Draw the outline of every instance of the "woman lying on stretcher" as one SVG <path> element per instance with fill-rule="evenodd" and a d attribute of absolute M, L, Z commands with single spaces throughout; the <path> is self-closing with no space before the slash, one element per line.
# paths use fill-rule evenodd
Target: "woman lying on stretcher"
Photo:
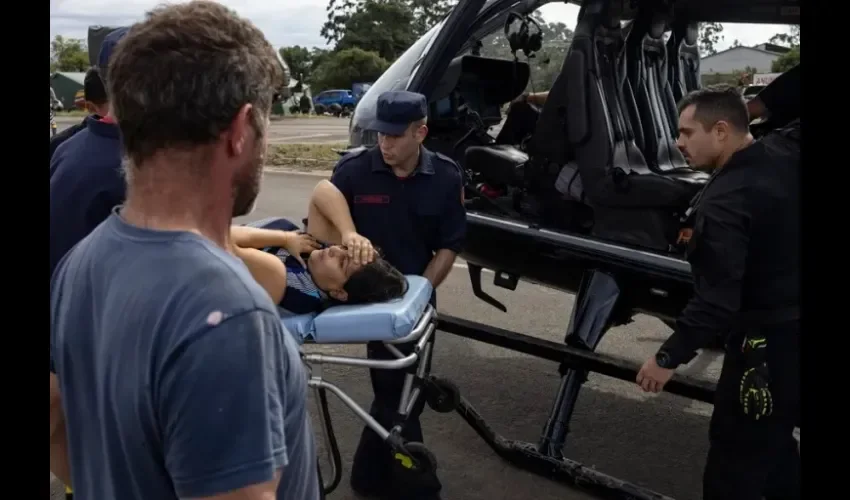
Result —
<path fill-rule="evenodd" d="M 322 181 L 314 191 L 308 212 L 307 232 L 239 226 L 231 227 L 231 243 L 234 253 L 246 264 L 252 275 L 282 309 L 291 314 L 303 314 L 318 312 L 335 303 L 363 304 L 387 301 L 403 296 L 407 288 L 407 281 L 401 273 L 381 257 L 368 240 L 351 230 L 342 232 L 334 226 L 318 207 L 327 199 L 342 195 L 330 182 Z M 345 211 L 350 222 L 347 204 L 332 203 L 331 207 Z M 280 248 L 275 254 L 260 250 L 269 247 Z M 349 246 L 342 245 L 343 241 L 351 242 Z"/>

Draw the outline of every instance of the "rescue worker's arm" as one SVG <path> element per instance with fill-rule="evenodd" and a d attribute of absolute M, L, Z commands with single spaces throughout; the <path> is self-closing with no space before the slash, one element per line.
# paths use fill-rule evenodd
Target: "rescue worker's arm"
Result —
<path fill-rule="evenodd" d="M 751 119 L 759 118 L 768 115 L 772 117 L 779 117 L 781 121 L 787 121 L 799 117 L 801 108 L 800 93 L 800 63 L 779 76 L 747 103 Z"/>
<path fill-rule="evenodd" d="M 529 94 L 527 98 L 528 102 L 537 106 L 542 107 L 545 103 L 548 97 L 549 91 L 543 91 L 545 92 L 533 93 Z"/>
<path fill-rule="evenodd" d="M 343 167 L 337 167 L 330 181 L 323 180 L 316 187 L 311 198 L 309 212 L 321 215 L 317 219 L 315 227 L 310 221 L 308 212 L 308 222 L 311 232 L 314 228 L 318 230 L 329 229 L 320 227 L 330 225 L 339 237 L 339 242 L 346 247 L 350 258 L 357 264 L 365 264 L 373 261 L 377 254 L 372 244 L 368 239 L 357 233 L 351 212 L 351 201 L 353 196 L 351 190 L 350 181 Z"/>
<path fill-rule="evenodd" d="M 332 233 L 331 236 L 336 236 L 336 240 L 327 240 L 336 243 L 342 243 L 342 235 L 347 233 L 356 232 L 356 230 L 345 195 L 341 191 L 335 184 L 327 180 L 322 180 L 315 187 L 311 197 L 308 212 L 308 222 L 311 226 L 310 232 L 318 237 L 314 231 L 315 227 Z M 310 214 L 317 214 L 332 227 L 332 231 L 327 231 L 327 228 L 321 228 L 321 223 L 313 228 L 313 219 Z"/>
<path fill-rule="evenodd" d="M 63 484 L 71 486 L 71 479 L 64 414 L 62 407 L 58 379 L 55 374 L 51 372 L 50 375 L 50 470 Z"/>
<path fill-rule="evenodd" d="M 462 250 L 466 234 L 466 213 L 463 203 L 463 187 L 460 173 L 456 172 L 453 176 L 450 190 L 446 200 L 440 221 L 438 249 L 423 274 L 432 284 L 435 289 L 442 283 L 451 270 L 457 256 Z"/>
<path fill-rule="evenodd" d="M 731 187 L 727 189 L 719 189 L 703 202 L 694 232 L 694 247 L 691 258 L 695 279 L 694 294 L 676 323 L 674 332 L 660 349 L 670 357 L 669 369 L 692 360 L 696 350 L 709 346 L 718 334 L 730 331 L 741 306 L 742 285 L 748 248 L 751 217 L 751 198 L 747 193 L 747 187 Z"/>
<path fill-rule="evenodd" d="M 549 91 L 545 91 L 537 93 L 524 93 L 514 100 L 514 103 L 520 103 L 525 102 L 540 107 L 544 105 L 548 97 Z"/>

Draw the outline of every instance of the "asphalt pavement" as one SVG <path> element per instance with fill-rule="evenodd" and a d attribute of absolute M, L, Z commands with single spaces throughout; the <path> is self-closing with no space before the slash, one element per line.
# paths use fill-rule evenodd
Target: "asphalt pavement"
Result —
<path fill-rule="evenodd" d="M 565 451 L 567 456 L 604 472 L 682 500 L 695 500 L 701 497 L 701 477 L 707 446 L 707 429 L 711 406 L 666 394 L 647 396 L 634 384 L 591 374 L 578 399 Z M 537 442 L 559 384 L 556 364 L 440 332 L 436 340 L 433 373 L 456 382 L 463 394 L 498 432 L 508 438 Z M 458 415 L 425 411 L 423 422 L 427 445 L 437 456 L 446 500 L 494 500 L 498 499 L 581 500 L 594 498 L 580 491 L 519 470 L 497 457 Z M 464 263 L 460 260 L 438 292 L 439 312 L 513 330 L 554 341 L 562 341 L 573 303 L 573 295 L 522 282 L 514 293 L 485 283 L 485 288 L 509 308 L 505 314 L 473 297 Z M 256 210 L 241 222 L 279 215 L 298 222 L 305 216 L 309 194 L 319 178 L 308 175 L 267 173 Z M 632 324 L 612 329 L 601 342 L 599 351 L 640 362 L 653 354 L 669 333 L 669 329 L 654 318 L 638 315 Z M 330 496 L 331 500 L 355 499 L 347 484 L 350 462 L 363 424 L 341 403 L 330 394 L 330 407 L 344 462 L 343 484 Z M 328 366 L 324 372 L 327 379 L 339 385 L 357 401 L 368 408 L 371 398 L 367 369 Z M 715 381 L 720 369 L 719 353 L 704 353 L 681 372 Z M 309 351 L 364 356 L 366 349 L 360 346 L 309 346 Z"/>
<path fill-rule="evenodd" d="M 285 118 L 271 121 L 269 141 L 272 144 L 305 143 L 329 143 L 346 142 L 348 138 L 348 132 L 349 118 L 323 117 L 313 117 L 309 118 Z M 82 121 L 83 117 L 58 116 L 57 121 L 57 127 L 60 131 Z"/>

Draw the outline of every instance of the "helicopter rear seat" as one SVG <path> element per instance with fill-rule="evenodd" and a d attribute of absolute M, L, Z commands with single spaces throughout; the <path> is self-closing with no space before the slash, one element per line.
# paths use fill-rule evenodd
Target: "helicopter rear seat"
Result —
<path fill-rule="evenodd" d="M 581 178 L 587 201 L 594 211 L 593 235 L 638 246 L 664 251 L 674 239 L 679 227 L 678 217 L 702 185 L 681 178 L 652 172 L 635 142 L 629 119 L 623 109 L 631 94 L 625 74 L 625 38 L 618 19 L 605 14 L 603 0 L 593 0 L 584 5 L 584 13 L 578 21 L 572 45 L 558 80 L 563 78 L 567 102 L 566 129 L 569 142 L 573 147 L 574 160 Z"/>
<path fill-rule="evenodd" d="M 668 70 L 668 78 L 675 101 L 677 102 L 688 93 L 701 87 L 700 80 L 700 60 L 698 44 L 698 23 L 694 22 L 674 21 L 672 28 L 672 32 L 667 44 L 669 65 Z"/>
<path fill-rule="evenodd" d="M 678 126 L 678 113 L 676 103 L 667 77 L 667 50 L 663 37 L 667 21 L 665 14 L 641 9 L 629 28 L 626 45 L 627 68 L 628 78 L 637 105 L 638 113 L 631 116 L 633 127 L 642 130 L 642 149 L 650 169 L 657 173 L 675 176 L 678 180 L 703 185 L 709 179 L 709 174 L 691 169 L 677 146 Z"/>

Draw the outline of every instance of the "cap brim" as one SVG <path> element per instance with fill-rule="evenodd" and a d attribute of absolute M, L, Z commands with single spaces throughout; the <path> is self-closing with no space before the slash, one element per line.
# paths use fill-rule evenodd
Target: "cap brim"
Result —
<path fill-rule="evenodd" d="M 404 134 L 410 124 L 402 123 L 402 124 L 386 122 L 381 120 L 375 119 L 370 124 L 368 127 L 369 130 L 388 135 L 399 136 Z"/>

